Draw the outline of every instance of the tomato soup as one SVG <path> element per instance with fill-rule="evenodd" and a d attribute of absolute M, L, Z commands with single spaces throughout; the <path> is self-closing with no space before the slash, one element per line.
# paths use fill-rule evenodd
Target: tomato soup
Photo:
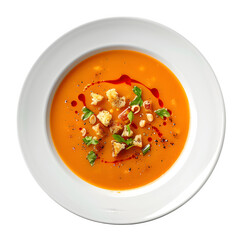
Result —
<path fill-rule="evenodd" d="M 56 91 L 52 102 L 50 114 L 50 125 L 52 140 L 59 155 L 68 168 L 83 180 L 98 187 L 115 190 L 123 190 L 135 188 L 145 185 L 157 179 L 169 169 L 178 158 L 184 147 L 188 134 L 190 117 L 188 100 L 185 91 L 177 78 L 164 64 L 149 56 L 138 52 L 126 50 L 114 50 L 100 53 L 90 57 L 81 62 L 70 71 L 63 80 Z"/>

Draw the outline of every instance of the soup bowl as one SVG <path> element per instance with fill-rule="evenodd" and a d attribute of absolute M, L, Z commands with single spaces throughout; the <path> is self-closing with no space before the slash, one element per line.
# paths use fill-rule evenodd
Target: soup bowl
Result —
<path fill-rule="evenodd" d="M 97 21 L 81 26 L 64 35 L 50 46 L 40 57 L 31 70 L 23 87 L 18 110 L 18 131 L 20 143 L 25 160 L 34 178 L 46 193 L 54 200 L 68 210 L 84 218 L 105 223 L 120 224 L 138 223 L 148 221 L 163 216 L 179 207 L 190 199 L 202 187 L 215 167 L 222 148 L 225 130 L 225 112 L 223 99 L 219 85 L 213 71 L 208 63 L 198 50 L 189 42 L 179 34 L 164 26 L 147 20 L 131 18 L 112 18 Z M 153 57 L 161 62 L 175 74 L 181 83 L 188 97 L 190 110 L 190 127 L 187 141 L 181 155 L 169 170 L 156 180 L 139 188 L 118 191 L 103 189 L 90 184 L 75 175 L 64 163 L 56 151 L 51 137 L 49 119 L 52 100 L 58 86 L 71 69 L 87 58 L 101 52 L 109 50 L 132 50 L 143 53 Z"/>

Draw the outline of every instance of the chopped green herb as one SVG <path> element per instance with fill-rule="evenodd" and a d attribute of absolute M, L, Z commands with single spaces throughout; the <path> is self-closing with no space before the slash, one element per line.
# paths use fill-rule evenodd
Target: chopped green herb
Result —
<path fill-rule="evenodd" d="M 133 140 L 134 139 L 130 138 L 126 140 L 124 138 L 117 134 L 113 134 L 113 138 L 118 142 L 120 143 L 124 143 L 128 145 L 128 146 L 131 145 L 132 145 Z"/>
<path fill-rule="evenodd" d="M 92 115 L 94 114 L 92 111 L 85 107 L 84 108 L 83 106 L 82 111 L 84 114 L 82 118 L 82 120 L 86 120 L 87 119 Z"/>
<path fill-rule="evenodd" d="M 88 146 L 92 144 L 95 145 L 99 143 L 98 140 L 93 139 L 92 136 L 85 136 L 87 137 L 83 138 L 84 143 Z"/>
<path fill-rule="evenodd" d="M 131 145 L 127 147 L 126 150 L 130 149 L 131 148 L 135 146 L 133 145 Z"/>
<path fill-rule="evenodd" d="M 143 155 L 146 155 L 150 150 L 151 149 L 151 145 L 149 144 L 148 144 L 142 149 Z"/>
<path fill-rule="evenodd" d="M 126 125 L 128 132 L 129 136 L 131 131 L 130 126 L 132 122 L 134 117 L 134 114 L 131 110 L 128 115 L 129 116 L 127 116 L 130 121 L 131 122 L 127 125 Z"/>
<path fill-rule="evenodd" d="M 134 86 L 133 91 L 137 96 L 135 98 L 130 104 L 130 106 L 137 105 L 139 105 L 141 107 L 143 105 L 142 94 L 142 90 L 136 86 Z"/>
<path fill-rule="evenodd" d="M 128 131 L 129 136 L 131 132 L 130 125 L 129 123 L 127 126 L 126 124 L 127 131 L 128 129 Z"/>
<path fill-rule="evenodd" d="M 87 156 L 87 158 L 91 166 L 93 166 L 95 162 L 95 161 L 97 158 L 97 157 L 94 151 L 90 151 Z"/>
<path fill-rule="evenodd" d="M 127 139 L 125 143 L 128 145 L 132 145 L 133 141 L 133 140 L 134 139 L 131 138 Z"/>
<path fill-rule="evenodd" d="M 170 117 L 170 114 L 167 109 L 164 108 L 160 109 L 159 109 L 154 112 L 163 119 L 165 117 Z"/>
<path fill-rule="evenodd" d="M 130 120 L 130 123 L 132 123 L 134 116 L 134 114 L 131 110 L 128 115 L 128 119 Z"/>

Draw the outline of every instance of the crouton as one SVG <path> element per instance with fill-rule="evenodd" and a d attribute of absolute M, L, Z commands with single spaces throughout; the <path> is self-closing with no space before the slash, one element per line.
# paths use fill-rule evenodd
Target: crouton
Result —
<path fill-rule="evenodd" d="M 110 130 L 111 134 L 119 134 L 123 129 L 123 124 L 115 121 L 112 125 L 109 130 Z"/>
<path fill-rule="evenodd" d="M 122 135 L 122 137 L 131 137 L 133 134 L 133 132 L 130 128 L 130 133 L 128 132 L 127 125 L 125 125 L 124 128 Z"/>
<path fill-rule="evenodd" d="M 112 155 L 113 157 L 117 157 L 118 154 L 124 149 L 125 149 L 125 144 L 123 143 L 119 143 L 114 140 L 111 141 L 112 147 Z"/>
<path fill-rule="evenodd" d="M 119 97 L 119 95 L 117 91 L 115 90 L 117 89 L 111 89 L 106 92 L 106 93 L 108 100 L 111 104 L 113 107 L 117 108 L 121 108 L 125 106 L 126 102 L 126 100 L 124 96 L 123 97 Z"/>
<path fill-rule="evenodd" d="M 137 147 L 142 147 L 142 135 L 140 134 L 138 135 L 136 135 L 133 141 L 133 145 Z"/>
<path fill-rule="evenodd" d="M 105 134 L 105 133 L 101 125 L 100 124 L 100 123 L 97 124 L 92 127 L 92 128 L 95 132 L 98 138 L 99 137 L 100 138 L 104 136 Z"/>
<path fill-rule="evenodd" d="M 105 110 L 101 110 L 103 111 L 100 111 L 98 115 L 97 116 L 97 117 L 102 124 L 107 127 L 108 127 L 112 119 L 112 114 L 109 112 Z"/>
<path fill-rule="evenodd" d="M 92 92 L 91 94 L 92 100 L 91 105 L 97 105 L 99 101 L 100 103 L 102 101 L 104 97 L 103 96 Z"/>

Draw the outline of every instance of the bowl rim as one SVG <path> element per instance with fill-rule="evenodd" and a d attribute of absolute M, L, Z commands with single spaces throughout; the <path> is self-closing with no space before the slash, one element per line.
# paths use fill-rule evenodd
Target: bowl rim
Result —
<path fill-rule="evenodd" d="M 201 189 L 208 179 L 212 173 L 218 161 L 223 146 L 226 128 L 226 111 L 222 92 L 218 81 L 210 65 L 206 59 L 194 45 L 181 35 L 175 31 L 159 23 L 147 19 L 132 17 L 115 17 L 111 18 L 105 18 L 97 20 L 81 25 L 66 33 L 51 44 L 40 56 L 32 67 L 22 87 L 20 96 L 18 104 L 17 121 L 17 126 L 18 138 L 22 154 L 26 164 L 29 170 L 34 178 L 44 191 L 56 202 L 69 211 L 77 215 L 90 220 L 97 222 L 112 224 L 133 224 L 147 222 L 159 218 L 168 214 L 180 207 L 187 202 Z M 196 189 L 192 192 L 190 196 L 183 201 L 183 202 L 171 209 L 166 213 L 153 218 L 141 221 L 136 222 L 132 222 L 120 223 L 99 221 L 85 216 L 80 215 L 72 211 L 64 206 L 51 196 L 40 182 L 36 179 L 31 170 L 26 159 L 27 159 L 22 142 L 21 143 L 20 122 L 21 100 L 23 97 L 23 91 L 26 87 L 28 81 L 27 81 L 32 70 L 38 63 L 44 54 L 56 43 L 67 35 L 72 33 L 79 28 L 91 26 L 92 24 L 101 23 L 112 21 L 120 21 L 118 20 L 131 21 L 135 21 L 153 24 L 161 27 L 176 34 L 185 40 L 189 44 L 198 52 L 208 65 L 214 75 L 214 79 L 221 97 L 221 102 L 223 113 L 222 111 L 223 124 L 221 130 L 221 135 L 220 144 L 216 150 L 215 148 L 215 158 L 213 164 L 207 172 L 204 178 Z"/>

